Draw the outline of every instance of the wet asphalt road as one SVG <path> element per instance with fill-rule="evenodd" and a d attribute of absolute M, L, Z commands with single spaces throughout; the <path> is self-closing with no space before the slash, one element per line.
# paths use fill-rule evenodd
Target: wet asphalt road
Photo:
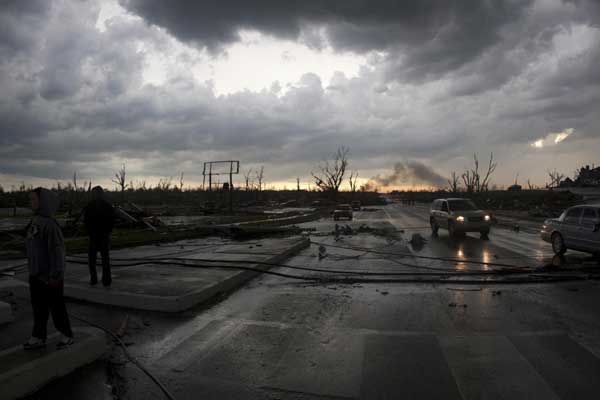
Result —
<path fill-rule="evenodd" d="M 173 315 L 128 310 L 70 301 L 69 310 L 116 331 L 128 315 L 124 340 L 129 350 L 161 380 L 177 399 L 532 399 L 595 399 L 600 391 L 600 286 L 597 280 L 526 284 L 452 283 L 442 274 L 466 271 L 492 271 L 496 266 L 418 259 L 410 254 L 508 264 L 521 268 L 549 264 L 552 259 L 550 245 L 540 240 L 533 230 L 517 233 L 508 229 L 493 229 L 488 242 L 473 234 L 452 241 L 444 230 L 435 239 L 429 235 L 427 208 L 392 204 L 373 211 L 356 212 L 354 221 L 337 223 L 353 227 L 353 234 L 333 237 L 334 221 L 322 220 L 302 224 L 312 229 L 311 240 L 325 244 L 327 256 L 320 260 L 316 244 L 286 262 L 291 265 L 322 269 L 410 274 L 400 276 L 440 280 L 433 283 L 320 283 L 263 275 L 233 293 L 207 305 Z M 34 395 L 31 399 L 165 399 L 157 386 L 123 357 L 117 347 L 107 359 L 99 361 L 51 384 Z M 589 262 L 589 256 L 567 252 L 566 265 Z M 314 278 L 324 273 L 277 268 L 272 270 Z M 407 242 L 417 232 L 428 240 L 421 248 Z M 397 255 L 369 253 L 364 248 Z M 30 318 L 22 318 L 22 324 L 29 324 Z M 341 247 L 362 248 L 352 251 Z"/>
<path fill-rule="evenodd" d="M 496 398 L 517 399 L 595 398 L 600 391 L 600 285 L 595 281 L 514 285 L 361 283 L 357 284 L 317 284 L 264 275 L 211 307 L 191 310 L 179 316 L 153 323 L 156 329 L 147 329 L 130 349 L 161 378 L 177 399 L 325 399 L 336 398 L 391 399 L 405 398 L 466 399 Z M 358 246 L 390 252 L 508 262 L 521 266 L 541 265 L 551 260 L 550 247 L 534 234 L 496 229 L 485 242 L 475 235 L 451 241 L 443 230 L 437 238 L 430 238 L 425 208 L 389 205 L 377 211 L 356 213 L 351 225 L 356 229 L 363 224 L 388 234 L 357 234 L 336 239 L 325 233 L 333 230 L 334 222 L 325 220 L 304 224 L 316 228 L 312 240 L 346 247 Z M 287 263 L 326 269 L 422 272 L 420 268 L 469 269 L 486 270 L 488 266 L 437 262 L 407 257 L 391 257 L 358 251 L 327 247 L 327 257 L 319 260 L 317 246 L 313 245 Z M 129 363 L 117 370 L 123 384 L 122 397 L 146 400 L 164 398 L 157 388 Z M 418 251 L 404 240 L 416 232 L 422 233 L 429 241 Z M 571 259 L 580 261 L 581 255 L 574 254 Z M 414 264 L 407 267 L 397 262 Z"/>

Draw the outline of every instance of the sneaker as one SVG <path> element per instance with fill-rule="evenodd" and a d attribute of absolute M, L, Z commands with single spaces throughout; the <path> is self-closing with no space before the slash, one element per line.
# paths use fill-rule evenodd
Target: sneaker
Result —
<path fill-rule="evenodd" d="M 46 341 L 32 336 L 28 341 L 23 344 L 24 349 L 27 350 L 31 350 L 41 348 L 46 346 Z"/>
<path fill-rule="evenodd" d="M 72 337 L 68 337 L 64 335 L 62 335 L 61 339 L 57 344 L 56 348 L 59 350 L 66 348 L 74 344 L 74 341 Z"/>

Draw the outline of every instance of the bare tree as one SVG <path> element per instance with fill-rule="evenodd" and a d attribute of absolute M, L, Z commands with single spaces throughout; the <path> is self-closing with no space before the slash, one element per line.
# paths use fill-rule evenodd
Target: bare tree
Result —
<path fill-rule="evenodd" d="M 490 157 L 487 170 L 482 180 L 479 180 L 479 175 L 477 181 L 478 185 L 477 189 L 479 192 L 484 191 L 488 191 L 488 188 L 490 181 L 491 176 L 494 172 L 497 166 L 497 165 L 496 161 L 495 163 L 493 157 L 493 153 L 490 153 Z M 475 154 L 474 158 L 476 163 L 477 163 L 477 159 Z"/>
<path fill-rule="evenodd" d="M 247 191 L 251 189 L 252 184 L 250 181 L 251 174 L 252 172 L 252 168 L 250 168 L 244 173 L 243 174 L 245 182 L 245 190 Z"/>
<path fill-rule="evenodd" d="M 73 186 L 75 191 L 77 191 L 78 190 L 77 175 L 76 171 L 74 171 L 73 176 Z"/>
<path fill-rule="evenodd" d="M 469 170 L 467 169 L 461 176 L 466 188 L 467 192 L 480 192 L 487 191 L 490 183 L 490 179 L 496 168 L 497 164 L 493 159 L 493 153 L 490 153 L 490 157 L 487 169 L 483 177 L 479 171 L 479 161 L 476 154 L 474 154 L 474 165 L 473 169 Z"/>
<path fill-rule="evenodd" d="M 465 189 L 468 193 L 472 193 L 474 191 L 475 185 L 475 179 L 474 174 L 472 174 L 470 170 L 466 170 L 461 176 L 462 179 L 465 187 Z"/>
<path fill-rule="evenodd" d="M 296 185 L 297 187 L 296 189 L 299 193 L 300 189 L 300 177 L 297 177 L 296 180 Z"/>
<path fill-rule="evenodd" d="M 353 193 L 356 192 L 357 188 L 358 171 L 352 171 L 349 177 L 349 182 L 350 188 Z"/>
<path fill-rule="evenodd" d="M 344 146 L 340 146 L 334 156 L 334 161 L 325 160 L 318 165 L 319 170 L 317 173 L 310 171 L 315 181 L 316 186 L 323 192 L 330 192 L 336 195 L 343 181 L 343 180 L 348 164 L 348 159 L 349 149 Z"/>
<path fill-rule="evenodd" d="M 167 179 L 167 177 L 159 179 L 159 181 L 156 187 L 158 190 L 167 191 L 170 189 L 172 182 L 172 177 L 168 177 Z"/>
<path fill-rule="evenodd" d="M 535 188 L 535 187 L 530 181 L 530 179 L 527 180 L 528 189 L 530 190 L 534 190 Z"/>
<path fill-rule="evenodd" d="M 115 173 L 115 177 L 112 178 L 112 182 L 113 182 L 118 185 L 120 189 L 122 198 L 124 201 L 124 193 L 127 186 L 126 179 L 126 169 L 125 164 L 123 164 L 121 169 Z"/>
<path fill-rule="evenodd" d="M 261 191 L 263 187 L 264 170 L 264 166 L 261 166 L 259 170 L 256 171 L 256 176 L 258 187 L 258 191 Z"/>
<path fill-rule="evenodd" d="M 180 175 L 179 184 L 179 190 L 180 192 L 183 191 L 184 181 L 184 172 L 182 171 Z"/>
<path fill-rule="evenodd" d="M 450 179 L 447 180 L 449 184 L 449 188 L 452 193 L 457 193 L 458 191 L 459 182 L 460 178 L 456 173 L 454 170 L 451 174 L 451 175 Z"/>
<path fill-rule="evenodd" d="M 547 170 L 547 173 L 551 181 L 547 186 L 548 188 L 558 187 L 563 179 L 564 179 L 565 175 L 560 173 L 555 169 L 555 170 Z"/>
<path fill-rule="evenodd" d="M 140 181 L 137 181 L 136 188 L 136 190 L 140 190 L 143 191 L 147 190 L 146 181 L 144 180 Z"/>

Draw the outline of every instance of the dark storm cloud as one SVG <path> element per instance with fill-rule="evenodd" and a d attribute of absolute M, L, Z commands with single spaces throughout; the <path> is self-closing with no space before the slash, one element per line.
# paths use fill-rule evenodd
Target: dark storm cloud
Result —
<path fill-rule="evenodd" d="M 168 34 L 138 18 L 114 18 L 107 22 L 104 33 L 94 28 L 99 11 L 97 2 L 62 1 L 58 2 L 3 2 L 0 12 L 0 173 L 25 176 L 66 179 L 76 170 L 87 178 L 109 178 L 124 160 L 133 175 L 175 176 L 182 168 L 189 177 L 208 159 L 240 159 L 244 165 L 264 164 L 270 180 L 282 180 L 303 174 L 342 144 L 351 148 L 351 170 L 378 170 L 399 160 L 427 160 L 425 164 L 415 161 L 396 164 L 393 173 L 375 178 L 388 182 L 444 186 L 445 179 L 428 166 L 442 170 L 437 163 L 462 158 L 485 145 L 515 145 L 529 151 L 531 141 L 573 127 L 576 133 L 569 142 L 598 137 L 600 123 L 597 111 L 600 94 L 599 8 L 594 1 L 520 1 L 324 2 L 191 2 L 125 1 L 128 9 L 174 34 L 179 40 L 215 50 L 237 40 L 238 29 L 254 29 L 279 37 L 309 41 L 318 48 L 325 38 L 335 49 L 362 52 L 384 50 L 384 54 L 370 55 L 372 63 L 351 79 L 338 71 L 330 81 L 309 71 L 285 90 L 279 85 L 259 92 L 244 91 L 218 96 L 210 83 L 201 83 L 185 72 L 168 78 L 162 85 L 144 84 L 143 73 L 148 61 L 139 43 L 165 51 L 165 57 L 171 56 Z M 452 168 L 461 168 L 463 161 L 457 161 Z M 504 156 L 508 165 L 513 154 Z"/>
<path fill-rule="evenodd" d="M 338 50 L 348 50 L 356 52 L 367 52 L 373 50 L 387 50 L 392 74 L 401 67 L 412 77 L 441 74 L 455 69 L 476 57 L 500 39 L 499 32 L 505 25 L 519 20 L 533 0 L 500 0 L 492 1 L 468 0 L 374 1 L 370 0 L 346 1 L 333 1 L 311 0 L 289 2 L 274 0 L 249 1 L 245 0 L 228 0 L 217 2 L 202 2 L 154 0 L 121 0 L 121 4 L 151 23 L 165 28 L 181 40 L 214 50 L 239 40 L 238 32 L 243 29 L 254 29 L 266 34 L 288 39 L 309 38 L 308 43 L 318 47 L 322 44 L 314 33 L 315 27 L 323 27 L 325 36 L 319 39 L 325 40 Z"/>
<path fill-rule="evenodd" d="M 49 12 L 51 5 L 51 1 L 39 0 L 24 1 L 18 0 L 5 0 L 0 3 L 0 63 L 15 55 L 20 52 L 28 50 L 36 44 L 36 36 L 41 33 L 36 27 L 42 26 Z"/>

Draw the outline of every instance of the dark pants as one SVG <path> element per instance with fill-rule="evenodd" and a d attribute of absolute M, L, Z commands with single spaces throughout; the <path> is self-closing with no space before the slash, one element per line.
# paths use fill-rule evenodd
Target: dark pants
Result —
<path fill-rule="evenodd" d="M 94 235 L 89 237 L 89 245 L 88 260 L 91 282 L 97 282 L 96 261 L 98 252 L 100 252 L 102 260 L 102 278 L 103 284 L 107 286 L 111 284 L 112 280 L 111 274 L 109 254 L 110 242 L 110 234 L 104 235 Z"/>
<path fill-rule="evenodd" d="M 50 313 L 52 315 L 53 323 L 57 330 L 66 336 L 71 337 L 73 336 L 63 296 L 63 284 L 58 287 L 51 287 L 46 283 L 34 277 L 29 277 L 30 294 L 34 317 L 34 324 L 32 336 L 41 339 L 45 340 L 47 336 L 47 322 Z"/>

